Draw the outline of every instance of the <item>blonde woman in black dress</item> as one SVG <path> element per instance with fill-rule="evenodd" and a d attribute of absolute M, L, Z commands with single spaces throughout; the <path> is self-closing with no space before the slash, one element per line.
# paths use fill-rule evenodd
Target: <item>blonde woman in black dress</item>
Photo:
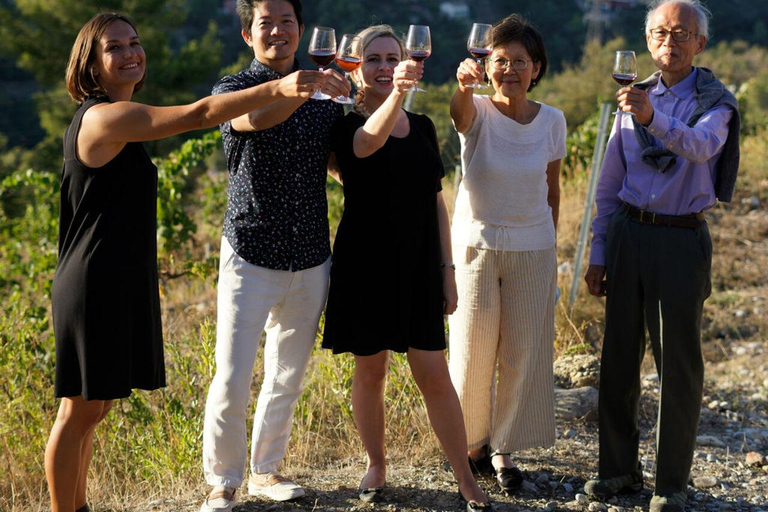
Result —
<path fill-rule="evenodd" d="M 334 96 L 349 90 L 342 81 L 326 80 L 326 75 L 316 71 L 303 71 L 242 91 L 207 97 L 189 105 L 154 107 L 133 102 L 133 94 L 141 88 L 146 76 L 146 58 L 134 25 L 124 16 L 113 12 L 96 15 L 80 31 L 71 52 L 66 78 L 69 95 L 81 105 L 64 136 L 64 167 L 61 185 L 59 260 L 53 284 L 52 299 L 56 348 L 55 394 L 62 401 L 46 447 L 45 466 L 53 512 L 86 511 L 86 479 L 92 452 L 94 430 L 111 409 L 114 400 L 129 396 L 132 389 L 155 389 L 165 385 L 156 256 L 156 169 L 141 143 L 193 130 L 212 127 L 283 97 L 308 97 L 321 87 Z"/>
<path fill-rule="evenodd" d="M 448 215 L 439 184 L 443 173 L 434 125 L 428 117 L 405 112 L 401 107 L 407 89 L 422 76 L 423 63 L 403 60 L 403 45 L 389 26 L 383 25 L 369 28 L 360 33 L 364 52 L 362 67 L 353 73 L 360 86 L 353 112 L 335 124 L 331 140 L 344 186 L 345 208 L 335 241 L 323 345 L 336 353 L 351 352 L 356 357 L 352 393 L 353 415 L 368 458 L 368 469 L 358 489 L 362 501 L 379 501 L 386 479 L 384 386 L 391 351 L 406 353 L 415 380 L 424 397 L 430 421 L 459 482 L 459 494 L 468 501 L 467 511 L 489 509 L 488 499 L 473 478 L 466 456 L 466 439 L 458 397 L 450 381 L 446 360 L 443 314 L 451 314 L 456 309 L 457 298 L 452 266 Z"/>

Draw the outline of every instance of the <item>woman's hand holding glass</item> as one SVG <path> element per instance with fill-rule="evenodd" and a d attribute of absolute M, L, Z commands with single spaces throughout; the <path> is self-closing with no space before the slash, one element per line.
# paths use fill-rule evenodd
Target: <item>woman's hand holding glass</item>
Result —
<path fill-rule="evenodd" d="M 424 65 L 424 61 L 404 60 L 395 67 L 393 74 L 393 84 L 396 90 L 403 93 L 413 90 L 413 88 L 423 76 Z"/>
<path fill-rule="evenodd" d="M 484 79 L 485 72 L 484 67 L 475 60 L 476 59 L 468 58 L 461 62 L 457 69 L 456 76 L 458 82 L 462 89 L 473 88 L 477 88 L 476 84 L 481 83 Z"/>

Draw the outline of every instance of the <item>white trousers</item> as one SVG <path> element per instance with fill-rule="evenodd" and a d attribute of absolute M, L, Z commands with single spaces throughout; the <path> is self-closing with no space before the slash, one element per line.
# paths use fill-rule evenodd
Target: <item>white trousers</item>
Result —
<path fill-rule="evenodd" d="M 457 310 L 450 318 L 449 366 L 451 378 L 461 403 L 470 451 L 489 443 L 491 449 L 506 453 L 538 446 L 551 446 L 555 440 L 553 357 L 555 292 L 556 288 L 556 248 L 522 252 L 487 250 L 455 245 L 453 251 L 459 300 Z"/>
<path fill-rule="evenodd" d="M 207 484 L 238 488 L 242 484 L 247 453 L 246 424 L 246 411 L 249 401 L 255 361 L 263 330 L 267 333 L 264 351 L 264 377 L 254 417 L 250 466 L 251 472 L 262 473 L 277 470 L 285 454 L 291 431 L 293 412 L 303 389 L 303 381 L 316 338 L 319 318 L 327 297 L 330 259 L 320 266 L 296 272 L 272 270 L 250 264 L 236 254 L 226 239 L 222 239 L 218 295 L 217 337 L 215 358 L 216 372 L 210 387 L 206 403 L 203 438 L 203 462 Z"/>

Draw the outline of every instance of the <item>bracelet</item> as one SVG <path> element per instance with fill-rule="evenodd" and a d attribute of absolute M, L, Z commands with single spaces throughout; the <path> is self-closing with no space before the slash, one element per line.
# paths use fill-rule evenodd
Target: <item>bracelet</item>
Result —
<path fill-rule="evenodd" d="M 441 269 L 448 268 L 455 270 L 456 268 L 454 263 L 443 263 L 440 267 Z"/>

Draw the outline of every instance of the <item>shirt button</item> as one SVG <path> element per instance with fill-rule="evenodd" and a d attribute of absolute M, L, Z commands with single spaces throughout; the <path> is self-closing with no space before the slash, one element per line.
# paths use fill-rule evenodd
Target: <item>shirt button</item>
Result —
<path fill-rule="evenodd" d="M 654 194 L 651 195 L 652 199 L 655 199 L 656 197 L 656 195 Z"/>

